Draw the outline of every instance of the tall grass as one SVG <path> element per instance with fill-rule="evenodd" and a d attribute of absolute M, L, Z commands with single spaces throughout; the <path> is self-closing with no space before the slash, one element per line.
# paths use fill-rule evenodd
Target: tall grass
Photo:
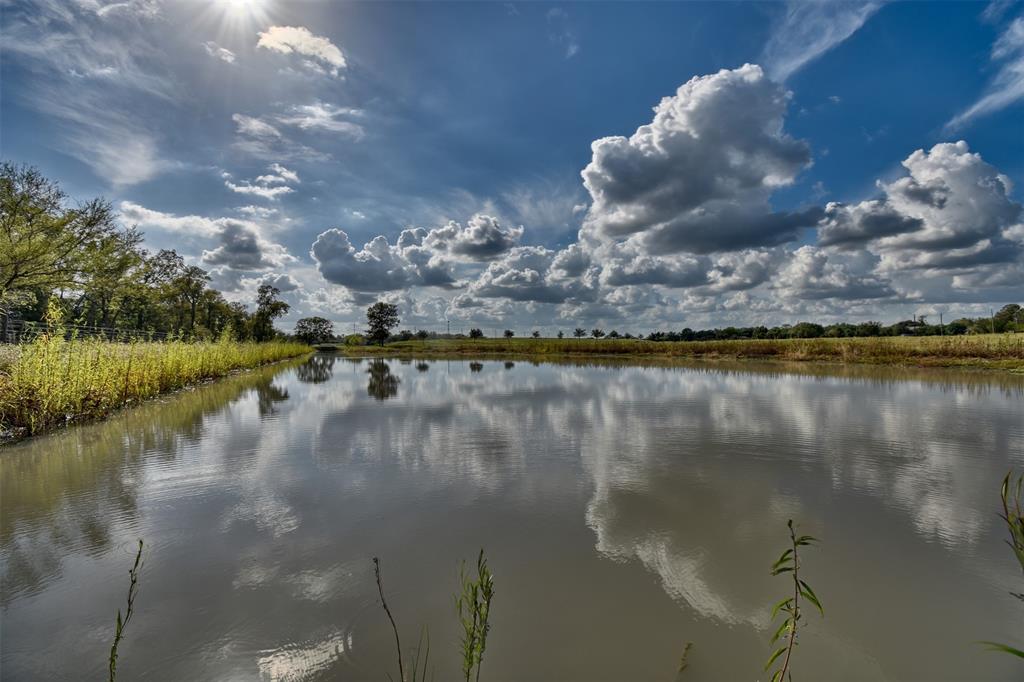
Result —
<path fill-rule="evenodd" d="M 97 339 L 64 339 L 61 334 L 41 337 L 21 348 L 5 367 L 0 366 L 0 432 L 12 431 L 22 435 L 31 435 L 49 428 L 76 421 L 102 417 L 121 407 L 240 369 L 253 367 L 308 353 L 310 348 L 302 344 L 287 342 L 254 343 L 233 341 L 226 337 L 214 342 L 187 342 L 183 341 L 115 343 Z"/>
<path fill-rule="evenodd" d="M 672 357 L 683 358 L 764 359 L 931 366 L 975 366 L 1024 370 L 1024 334 L 988 334 L 983 335 L 932 337 L 878 337 L 856 338 L 778 339 L 664 342 L 618 339 L 448 339 L 398 342 L 380 348 L 362 347 L 345 347 L 346 353 L 434 353 L 569 356 L 591 355 Z"/>

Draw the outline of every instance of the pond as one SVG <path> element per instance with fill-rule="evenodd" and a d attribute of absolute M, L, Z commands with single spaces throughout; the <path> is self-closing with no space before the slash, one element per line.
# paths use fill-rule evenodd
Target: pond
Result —
<path fill-rule="evenodd" d="M 997 490 L 1008 469 L 1024 470 L 1024 377 L 990 373 L 748 364 L 534 363 L 506 358 L 361 360 L 322 354 L 305 361 L 260 369 L 128 410 L 106 420 L 0 448 L 0 556 L 3 576 L 1 665 L 5 681 L 103 679 L 116 611 L 123 607 L 137 538 L 146 542 L 136 613 L 120 651 L 120 680 L 276 680 L 397 678 L 393 636 L 377 595 L 371 557 L 380 557 L 387 597 L 408 650 L 427 626 L 438 680 L 459 677 L 458 628 L 454 605 L 459 563 L 484 548 L 497 580 L 491 629 L 481 680 L 672 680 L 686 642 L 694 642 L 683 679 L 757 680 L 769 652 L 771 605 L 790 591 L 786 578 L 769 576 L 770 565 L 787 544 L 787 518 L 822 543 L 805 551 L 802 572 L 825 606 L 824 617 L 808 610 L 794 661 L 796 680 L 1019 680 L 1019 660 L 983 650 L 978 639 L 1024 644 L 1024 605 L 1007 593 L 1022 590 L 1021 571 L 1005 542 Z"/>

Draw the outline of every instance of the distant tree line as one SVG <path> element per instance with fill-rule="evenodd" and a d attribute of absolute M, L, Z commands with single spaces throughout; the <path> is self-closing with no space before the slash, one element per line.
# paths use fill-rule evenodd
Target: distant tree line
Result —
<path fill-rule="evenodd" d="M 280 299 L 280 290 L 265 283 L 256 292 L 257 306 L 251 313 L 243 303 L 227 301 L 221 293 L 209 286 L 209 272 L 187 263 L 175 250 L 148 251 L 141 246 L 143 235 L 137 229 L 120 227 L 111 204 L 101 198 L 73 205 L 60 187 L 33 168 L 5 163 L 0 166 L 0 326 L 0 338 L 11 320 L 43 321 L 51 301 L 57 302 L 68 325 L 149 332 L 159 336 L 174 335 L 186 338 L 210 338 L 230 329 L 237 339 L 269 340 L 279 334 L 272 324 L 289 310 L 289 305 Z"/>
<path fill-rule="evenodd" d="M 801 322 L 794 325 L 743 327 L 731 327 L 699 330 L 685 328 L 679 331 L 661 331 L 653 332 L 644 338 L 654 341 L 690 341 L 748 339 L 827 338 L 895 336 L 928 336 L 1015 332 L 1024 332 L 1024 310 L 1019 304 L 1007 304 L 991 316 L 975 318 L 961 318 L 941 324 L 931 324 L 925 315 L 887 325 L 874 321 L 859 323 L 838 323 L 830 325 L 823 325 L 811 322 Z M 608 336 L 619 335 L 613 331 Z"/>

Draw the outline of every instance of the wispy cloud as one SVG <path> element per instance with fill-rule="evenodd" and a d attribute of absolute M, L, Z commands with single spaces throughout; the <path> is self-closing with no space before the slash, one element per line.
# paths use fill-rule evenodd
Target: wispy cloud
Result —
<path fill-rule="evenodd" d="M 345 134 L 358 139 L 362 138 L 365 132 L 362 126 L 345 118 L 359 117 L 363 113 L 359 110 L 341 107 L 315 100 L 312 104 L 292 106 L 287 113 L 276 116 L 276 121 L 282 124 L 296 127 L 302 130 L 319 130 Z"/>
<path fill-rule="evenodd" d="M 1024 17 L 1019 17 L 1012 21 L 995 42 L 990 55 L 992 61 L 999 64 L 998 72 L 985 89 L 981 97 L 972 105 L 951 119 L 944 128 L 947 133 L 959 129 L 974 118 L 1000 110 L 1024 99 Z"/>
<path fill-rule="evenodd" d="M 568 13 L 560 8 L 552 8 L 546 14 L 549 31 L 549 39 L 554 43 L 564 47 L 566 59 L 572 58 L 580 51 L 580 43 L 576 32 L 571 26 Z"/>
<path fill-rule="evenodd" d="M 762 53 L 761 60 L 770 78 L 782 83 L 794 73 L 847 39 L 863 26 L 866 21 L 880 9 L 882 2 L 826 2 L 793 0 L 787 3 L 785 13 L 773 32 Z"/>
<path fill-rule="evenodd" d="M 228 49 L 220 46 L 214 41 L 207 41 L 202 44 L 205 50 L 209 56 L 214 57 L 230 64 L 234 64 L 236 60 L 236 56 L 235 53 Z"/>

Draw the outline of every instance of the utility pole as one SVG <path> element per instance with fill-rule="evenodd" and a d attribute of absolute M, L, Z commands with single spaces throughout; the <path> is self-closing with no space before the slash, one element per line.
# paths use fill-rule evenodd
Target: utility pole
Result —
<path fill-rule="evenodd" d="M 990 321 L 991 331 L 994 335 L 995 332 L 994 325 L 994 309 L 990 308 Z"/>
<path fill-rule="evenodd" d="M 939 313 L 940 319 L 940 336 L 944 336 L 943 315 L 942 311 Z"/>

